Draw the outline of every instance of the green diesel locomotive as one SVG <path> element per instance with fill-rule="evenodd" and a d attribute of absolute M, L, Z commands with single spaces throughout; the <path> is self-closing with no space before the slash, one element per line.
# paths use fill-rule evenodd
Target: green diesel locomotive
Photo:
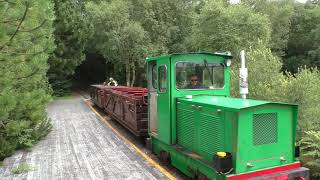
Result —
<path fill-rule="evenodd" d="M 232 56 L 227 53 L 218 53 L 199 52 L 195 53 L 176 54 L 147 58 L 148 104 L 148 130 L 149 136 L 148 143 L 153 152 L 159 156 L 161 160 L 170 163 L 188 176 L 200 179 L 226 179 L 230 180 L 247 179 L 309 179 L 309 172 L 307 168 L 301 167 L 295 156 L 295 137 L 298 109 L 297 105 L 278 103 L 256 100 L 234 98 L 230 97 L 230 67 Z"/>

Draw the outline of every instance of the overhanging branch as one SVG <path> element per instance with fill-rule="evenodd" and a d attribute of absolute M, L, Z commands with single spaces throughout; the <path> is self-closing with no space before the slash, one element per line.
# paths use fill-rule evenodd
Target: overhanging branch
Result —
<path fill-rule="evenodd" d="M 46 20 L 44 20 L 40 25 L 36 27 L 29 30 L 20 30 L 20 32 L 30 32 L 38 29 L 42 27 L 46 22 Z"/>
<path fill-rule="evenodd" d="M 14 78 L 18 80 L 28 78 L 38 73 L 39 72 L 39 68 L 38 68 L 31 73 L 25 76 L 21 77 Z"/>
<path fill-rule="evenodd" d="M 9 23 L 19 21 L 19 19 L 12 19 L 8 20 L 4 20 L 0 23 Z"/>
<path fill-rule="evenodd" d="M 16 35 L 21 27 L 22 23 L 25 19 L 28 11 L 29 6 L 28 2 L 25 2 L 25 5 L 26 7 L 23 15 L 14 33 L 10 38 L 9 41 L 1 46 L 0 45 L 0 50 L 2 50 L 5 46 L 10 44 L 11 43 L 13 39 Z"/>

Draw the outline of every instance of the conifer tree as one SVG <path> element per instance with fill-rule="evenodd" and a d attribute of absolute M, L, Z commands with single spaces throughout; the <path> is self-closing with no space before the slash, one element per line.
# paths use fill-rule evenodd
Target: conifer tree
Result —
<path fill-rule="evenodd" d="M 54 18 L 53 10 L 53 6 L 50 0 L 18 0 L 14 1 L 10 0 L 0 1 L 0 102 L 0 160 L 12 153 L 14 149 L 19 148 L 32 146 L 34 142 L 47 133 L 50 126 L 47 121 L 46 106 L 50 98 L 50 89 L 47 82 L 46 73 L 48 68 L 47 61 L 49 54 L 53 51 L 54 47 L 52 22 Z"/>
<path fill-rule="evenodd" d="M 58 96 L 66 94 L 70 89 L 71 83 L 70 81 L 74 72 L 76 67 L 85 59 L 84 48 L 89 35 L 89 26 L 86 20 L 86 15 L 84 7 L 83 1 L 71 0 L 66 0 L 60 1 L 54 0 L 54 6 L 56 18 L 54 22 L 55 31 L 54 32 L 55 38 L 55 42 L 57 47 L 53 55 L 49 59 L 49 64 L 50 68 L 48 72 L 49 81 L 54 91 L 54 94 Z"/>

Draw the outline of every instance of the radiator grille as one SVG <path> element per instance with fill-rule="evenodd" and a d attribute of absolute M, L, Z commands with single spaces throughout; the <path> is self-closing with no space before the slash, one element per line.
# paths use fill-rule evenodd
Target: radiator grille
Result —
<path fill-rule="evenodd" d="M 225 150 L 224 149 L 224 121 L 220 117 L 206 114 L 200 113 L 199 120 L 200 125 L 199 128 L 199 145 L 200 151 L 204 152 L 207 154 L 211 155 L 215 153 L 216 152 Z"/>
<path fill-rule="evenodd" d="M 179 108 L 178 109 L 177 115 L 178 113 L 177 122 L 177 140 L 178 144 L 183 146 L 190 150 L 194 150 L 194 148 L 193 146 L 195 142 L 195 124 L 193 116 L 194 116 L 194 112 L 190 110 Z"/>
<path fill-rule="evenodd" d="M 259 145 L 268 144 L 277 143 L 278 139 L 278 120 L 277 113 L 263 113 L 261 114 L 254 114 L 253 117 L 253 144 L 255 145 Z"/>

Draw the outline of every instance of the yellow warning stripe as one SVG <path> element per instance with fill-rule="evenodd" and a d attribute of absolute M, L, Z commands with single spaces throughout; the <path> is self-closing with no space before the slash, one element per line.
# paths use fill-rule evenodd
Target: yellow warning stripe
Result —
<path fill-rule="evenodd" d="M 156 162 L 152 159 L 140 149 L 126 138 L 118 131 L 104 118 L 86 101 L 84 102 L 89 106 L 91 110 L 95 112 L 95 113 L 110 129 L 119 137 L 127 144 L 133 148 L 138 153 L 144 158 L 151 164 L 167 177 L 168 179 L 173 180 L 178 179 L 172 175 L 172 174 L 162 167 Z"/>

